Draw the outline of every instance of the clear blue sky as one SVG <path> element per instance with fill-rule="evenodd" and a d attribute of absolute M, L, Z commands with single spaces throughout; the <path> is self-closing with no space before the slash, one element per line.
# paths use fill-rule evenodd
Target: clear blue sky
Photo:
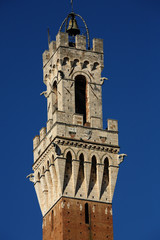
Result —
<path fill-rule="evenodd" d="M 119 134 L 121 153 L 127 153 L 128 156 L 122 164 L 120 169 L 113 202 L 114 240 L 160 240 L 160 216 L 160 183 L 159 179 L 160 159 L 159 153 L 160 137 L 160 2 L 156 0 L 126 0 L 116 1 L 101 0 L 97 1 L 93 0 L 74 0 L 74 6 L 75 12 L 83 16 L 87 23 L 92 37 L 104 38 L 104 45 L 105 67 L 101 75 L 110 78 L 103 86 L 103 105 L 104 127 L 108 118 L 119 119 Z M 1 167 L 0 182 L 1 195 L 0 200 L 0 240 L 41 240 L 42 218 L 33 185 L 24 177 L 32 172 L 31 166 L 33 162 L 32 145 L 32 139 L 46 123 L 46 99 L 39 94 L 46 89 L 42 81 L 42 53 L 47 47 L 47 27 L 50 27 L 52 41 L 54 40 L 62 21 L 70 11 L 70 4 L 69 0 L 50 1 L 34 0 L 0 0 L 0 73 L 1 85 L 0 100 L 1 122 L 1 157 L 0 163 Z"/>

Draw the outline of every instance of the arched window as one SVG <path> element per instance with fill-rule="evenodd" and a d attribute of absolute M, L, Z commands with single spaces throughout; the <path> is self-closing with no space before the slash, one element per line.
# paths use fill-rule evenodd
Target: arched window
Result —
<path fill-rule="evenodd" d="M 54 110 L 55 112 L 58 108 L 58 100 L 57 87 L 57 83 L 58 82 L 54 81 L 53 86 L 53 102 Z"/>
<path fill-rule="evenodd" d="M 49 170 L 49 161 L 47 161 L 47 170 Z"/>
<path fill-rule="evenodd" d="M 108 158 L 105 158 L 104 163 L 103 180 L 102 178 L 101 196 L 99 197 L 101 197 L 106 190 L 109 183 L 109 163 Z"/>
<path fill-rule="evenodd" d="M 40 172 L 38 172 L 37 179 L 39 182 L 40 180 Z"/>
<path fill-rule="evenodd" d="M 78 75 L 77 77 L 76 75 L 75 82 L 75 112 L 79 114 L 83 114 L 83 122 L 85 125 L 86 121 L 86 78 L 82 75 Z"/>
<path fill-rule="evenodd" d="M 76 193 L 77 193 L 83 182 L 84 178 L 84 157 L 83 153 L 81 153 L 79 159 L 79 169 L 77 183 L 76 189 Z"/>
<path fill-rule="evenodd" d="M 89 212 L 88 203 L 85 203 L 85 223 L 88 224 L 89 224 Z"/>
<path fill-rule="evenodd" d="M 63 191 L 64 191 L 68 184 L 72 174 L 72 156 L 70 151 L 69 151 L 66 156 L 66 162 L 65 171 L 64 180 L 64 184 Z"/>
<path fill-rule="evenodd" d="M 93 189 L 96 183 L 97 177 L 96 165 L 97 165 L 96 157 L 94 155 L 92 158 L 91 168 L 90 181 L 89 188 L 88 197 L 89 195 Z"/>

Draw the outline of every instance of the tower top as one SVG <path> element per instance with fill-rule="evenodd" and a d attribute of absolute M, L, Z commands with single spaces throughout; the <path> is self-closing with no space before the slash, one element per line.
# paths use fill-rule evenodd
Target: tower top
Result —
<path fill-rule="evenodd" d="M 86 35 L 87 39 L 88 49 L 90 49 L 90 39 L 88 27 L 85 21 L 82 17 L 82 16 L 73 12 L 73 8 L 72 7 L 72 12 L 68 14 L 69 15 L 65 18 L 60 27 L 59 32 L 64 32 L 68 33 L 68 34 L 73 41 L 74 41 L 74 37 L 77 35 Z M 78 23 L 76 22 L 80 19 L 82 21 L 85 27 L 81 28 L 86 30 L 84 31 L 80 31 L 79 26 L 78 28 Z M 71 1 L 72 6 L 73 6 L 73 2 Z"/>

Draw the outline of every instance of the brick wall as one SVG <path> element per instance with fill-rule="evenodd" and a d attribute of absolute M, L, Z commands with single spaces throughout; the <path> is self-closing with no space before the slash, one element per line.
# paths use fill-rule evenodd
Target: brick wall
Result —
<path fill-rule="evenodd" d="M 43 219 L 43 240 L 106 240 L 113 240 L 113 231 L 112 210 L 112 205 L 110 204 L 94 202 L 95 201 L 89 201 L 67 198 L 61 198 L 57 203 L 46 215 Z M 89 223 L 86 223 L 86 217 L 85 204 L 88 203 L 88 213 Z"/>

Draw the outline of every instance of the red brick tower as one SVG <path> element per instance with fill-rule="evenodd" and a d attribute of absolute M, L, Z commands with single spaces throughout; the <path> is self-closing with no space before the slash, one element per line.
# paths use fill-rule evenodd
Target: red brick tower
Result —
<path fill-rule="evenodd" d="M 43 53 L 43 62 L 44 82 L 46 86 L 46 91 L 42 93 L 47 99 L 47 104 L 48 120 L 46 126 L 40 130 L 40 134 L 34 138 L 33 142 L 34 148 L 34 160 L 33 169 L 34 173 L 30 175 L 31 182 L 33 181 L 37 196 L 43 216 L 43 240 L 113 240 L 112 201 L 114 191 L 120 162 L 123 160 L 124 154 L 119 155 L 118 134 L 118 125 L 117 120 L 107 119 L 108 128 L 103 131 L 102 116 L 102 98 L 101 87 L 105 79 L 101 77 L 101 72 L 103 68 L 103 39 L 93 39 L 93 48 L 90 50 L 90 42 L 88 28 L 83 18 L 79 15 L 72 12 L 67 17 L 62 24 L 56 37 L 56 41 L 49 42 L 49 49 Z M 80 33 L 76 18 L 80 18 L 84 24 L 87 33 L 86 37 Z"/>

